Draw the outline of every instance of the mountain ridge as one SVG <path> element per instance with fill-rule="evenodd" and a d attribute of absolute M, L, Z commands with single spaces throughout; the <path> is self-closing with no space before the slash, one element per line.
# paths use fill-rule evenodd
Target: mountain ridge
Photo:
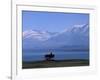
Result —
<path fill-rule="evenodd" d="M 77 47 L 77 49 L 81 47 L 78 47 L 79 46 L 83 46 L 82 48 L 85 48 L 83 47 L 88 48 L 89 46 L 89 28 L 88 24 L 83 24 L 85 25 L 73 25 L 75 26 L 68 28 L 70 29 L 66 29 L 65 31 L 60 32 L 56 32 L 42 31 L 36 30 L 24 31 L 23 34 L 23 49 L 31 48 L 32 49 L 45 49 L 43 48 L 50 49 L 61 49 L 62 47 L 67 48 L 68 50 L 68 46 L 73 46 L 75 48 L 74 46 L 78 46 Z M 67 47 L 63 47 L 65 46 L 67 46 Z"/>

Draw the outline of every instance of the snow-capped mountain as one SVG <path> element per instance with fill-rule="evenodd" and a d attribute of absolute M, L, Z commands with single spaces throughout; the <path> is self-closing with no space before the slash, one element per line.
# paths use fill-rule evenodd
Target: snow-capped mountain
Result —
<path fill-rule="evenodd" d="M 23 39 L 28 39 L 26 38 L 30 39 L 29 38 L 38 40 L 43 41 L 47 40 L 48 39 L 53 35 L 56 33 L 53 33 L 46 31 L 33 30 L 27 30 L 29 31 L 24 31 L 23 34 Z"/>
<path fill-rule="evenodd" d="M 71 47 L 70 48 L 74 47 L 75 48 L 77 47 L 78 48 L 82 47 L 80 48 L 88 48 L 89 44 L 89 28 L 88 24 L 85 24 L 81 25 L 75 25 L 72 27 L 65 29 L 64 31 L 52 33 L 53 32 L 43 31 L 34 30 L 24 31 L 23 34 L 23 50 L 24 48 L 27 49 L 25 48 L 38 49 L 36 48 L 41 49 L 45 49 L 43 48 L 47 49 L 45 48 L 50 49 L 65 48 Z"/>
<path fill-rule="evenodd" d="M 50 44 L 48 45 L 52 47 L 55 46 L 57 47 L 62 46 L 88 46 L 89 42 L 89 34 L 88 36 L 89 32 L 88 25 L 84 25 L 79 27 L 74 26 L 69 29 L 68 29 L 65 31 L 58 33 L 57 35 L 50 38 L 46 41 L 45 42 L 46 44 Z M 53 45 L 54 44 L 56 45 Z"/>

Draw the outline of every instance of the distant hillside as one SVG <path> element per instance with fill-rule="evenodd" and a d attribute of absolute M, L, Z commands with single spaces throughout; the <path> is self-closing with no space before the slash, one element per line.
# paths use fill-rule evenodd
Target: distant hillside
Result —
<path fill-rule="evenodd" d="M 69 49 L 84 49 L 82 50 L 90 48 L 89 47 L 89 28 L 88 24 L 84 24 L 82 25 L 74 25 L 74 26 L 64 30 L 65 31 L 57 32 L 42 31 L 36 30 L 28 30 L 23 32 L 23 49 L 35 49 L 33 50 L 37 49 L 35 50 L 40 49 L 59 49 L 63 50 L 66 49 L 64 50 Z"/>

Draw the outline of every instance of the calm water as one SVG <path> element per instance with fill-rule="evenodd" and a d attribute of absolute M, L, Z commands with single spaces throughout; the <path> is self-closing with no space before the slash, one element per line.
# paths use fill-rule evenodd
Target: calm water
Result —
<path fill-rule="evenodd" d="M 59 51 L 55 51 L 52 53 L 56 55 L 55 56 L 54 59 L 57 60 L 61 60 L 74 59 L 89 59 L 89 51 L 61 51 L 57 52 Z M 36 61 L 45 60 L 44 55 L 48 53 L 49 52 L 42 51 L 38 52 L 40 51 L 36 52 L 23 52 L 22 58 L 23 56 L 23 61 Z"/>

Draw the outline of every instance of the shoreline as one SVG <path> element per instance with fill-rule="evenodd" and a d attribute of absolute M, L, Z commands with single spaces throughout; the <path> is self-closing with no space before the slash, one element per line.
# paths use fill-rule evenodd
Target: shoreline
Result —
<path fill-rule="evenodd" d="M 83 59 L 73 59 L 69 60 L 57 60 L 45 61 L 47 60 L 40 61 L 36 61 L 26 62 L 22 62 L 22 69 L 30 69 L 33 68 L 31 69 L 40 68 L 49 68 L 62 67 L 68 67 L 81 66 L 89 66 L 89 60 Z"/>

